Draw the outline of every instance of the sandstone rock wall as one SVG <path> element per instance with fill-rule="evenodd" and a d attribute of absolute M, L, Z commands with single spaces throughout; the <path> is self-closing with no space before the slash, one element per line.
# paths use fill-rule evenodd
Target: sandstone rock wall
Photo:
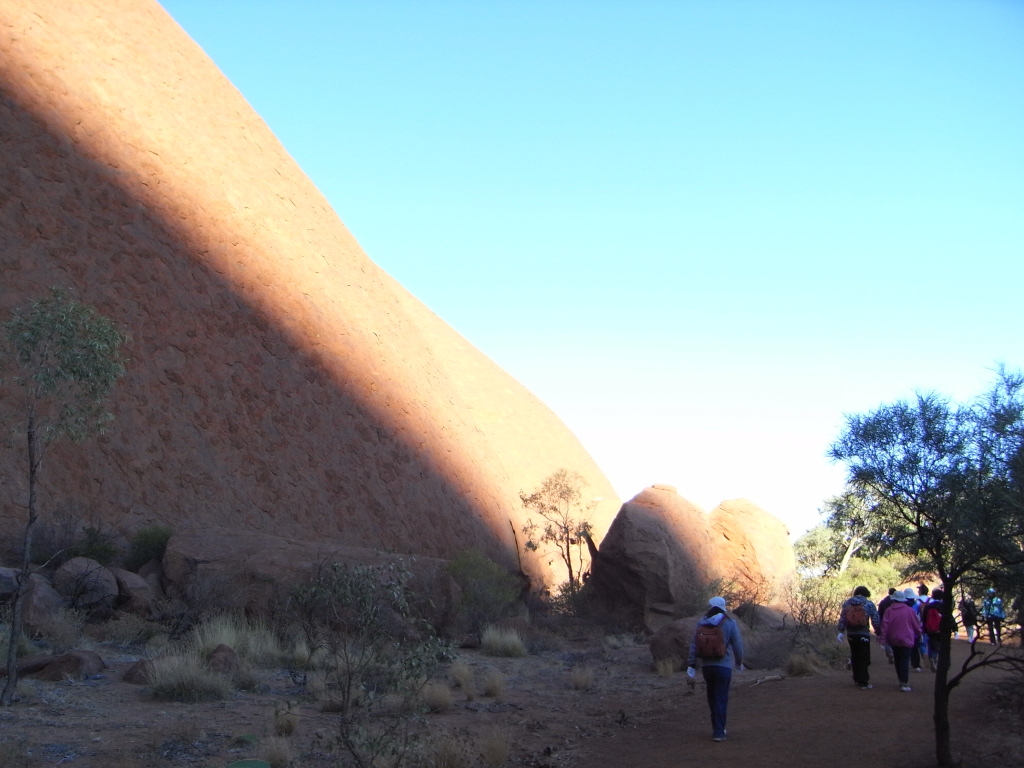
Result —
<path fill-rule="evenodd" d="M 56 285 L 110 316 L 131 333 L 129 368 L 110 405 L 116 419 L 106 435 L 84 446 L 55 445 L 47 459 L 40 502 L 45 520 L 60 512 L 125 532 L 155 521 L 200 531 L 212 526 L 342 545 L 442 556 L 473 545 L 511 566 L 518 560 L 512 530 L 523 523 L 517 491 L 531 489 L 559 466 L 578 471 L 591 481 L 590 495 L 604 497 L 592 520 L 599 535 L 606 530 L 619 504 L 608 482 L 572 434 L 547 408 L 373 264 L 325 201 L 253 110 L 186 34 L 152 0 L 7 0 L 0 9 L 0 317 Z M 19 530 L 25 489 L 21 442 L 7 429 L 0 438 L 0 534 Z M 20 413 L 10 387 L 0 390 L 0 418 L 6 423 Z M 524 563 L 537 577 L 545 574 L 538 558 Z"/>

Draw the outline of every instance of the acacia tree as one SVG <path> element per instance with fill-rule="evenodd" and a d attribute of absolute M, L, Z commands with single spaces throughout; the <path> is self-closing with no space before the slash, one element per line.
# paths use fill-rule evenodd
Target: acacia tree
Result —
<path fill-rule="evenodd" d="M 949 676 L 954 590 L 961 580 L 975 574 L 993 576 L 1019 568 L 1024 561 L 1024 506 L 1021 502 L 1024 452 L 1024 377 L 1001 369 L 997 382 L 987 394 L 968 405 L 956 405 L 934 394 L 921 394 L 912 402 L 899 401 L 864 415 L 848 416 L 845 430 L 829 449 L 829 457 L 846 464 L 851 485 L 873 495 L 879 501 L 872 507 L 868 535 L 885 548 L 912 555 L 938 574 L 943 586 L 943 623 L 935 681 L 933 717 L 939 766 L 955 765 L 950 748 L 949 695 L 966 674 L 982 666 L 1014 667 L 1024 672 L 1024 661 L 1019 655 L 1003 652 L 981 654 L 973 648 L 959 673 Z"/>
<path fill-rule="evenodd" d="M 594 506 L 583 502 L 583 490 L 587 484 L 586 479 L 578 473 L 565 469 L 559 469 L 543 481 L 539 489 L 528 495 L 520 491 L 520 498 L 524 507 L 536 513 L 543 522 L 539 524 L 528 518 L 523 530 L 527 538 L 525 547 L 534 552 L 545 544 L 553 545 L 567 569 L 568 577 L 565 590 L 570 596 L 576 594 L 582 585 L 582 548 L 593 527 L 586 518 Z"/>
<path fill-rule="evenodd" d="M 17 640 L 21 634 L 23 600 L 29 581 L 33 533 L 38 518 L 37 485 L 46 449 L 57 439 L 65 437 L 77 442 L 102 429 L 112 416 L 103 409 L 104 401 L 126 365 L 119 349 L 127 338 L 114 323 L 91 308 L 68 298 L 61 290 L 53 288 L 50 296 L 16 312 L 4 325 L 9 356 L 7 361 L 14 369 L 10 391 L 23 415 L 27 465 L 27 519 L 23 539 L 22 564 L 13 603 L 7 666 L 7 682 L 0 697 L 0 705 L 11 706 L 17 682 Z"/>

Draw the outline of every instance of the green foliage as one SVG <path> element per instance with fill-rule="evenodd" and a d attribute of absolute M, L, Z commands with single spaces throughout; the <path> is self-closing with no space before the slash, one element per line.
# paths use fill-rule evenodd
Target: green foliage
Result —
<path fill-rule="evenodd" d="M 57 556 L 56 562 L 64 562 L 76 557 L 82 557 L 91 559 L 105 566 L 115 561 L 121 554 L 121 549 L 115 542 L 114 537 L 110 534 L 103 532 L 100 526 L 84 526 L 82 533 L 82 537 L 73 543 L 72 546 Z"/>
<path fill-rule="evenodd" d="M 528 495 L 520 491 L 521 502 L 525 508 L 534 512 L 541 518 L 542 523 L 536 523 L 529 517 L 523 531 L 527 538 L 525 548 L 530 551 L 537 551 L 544 545 L 552 545 L 568 571 L 568 590 L 574 593 L 582 587 L 582 549 L 587 537 L 592 533 L 592 527 L 586 518 L 593 508 L 593 504 L 584 504 L 582 500 L 587 481 L 581 474 L 560 468 L 542 482 L 541 488 Z"/>
<path fill-rule="evenodd" d="M 157 524 L 140 528 L 133 536 L 130 543 L 130 550 L 125 561 L 125 566 L 128 570 L 136 571 L 151 560 L 161 560 L 172 532 L 170 527 Z"/>
<path fill-rule="evenodd" d="M 377 567 L 348 566 L 340 564 L 321 565 L 310 581 L 294 590 L 290 605 L 304 632 L 312 657 L 325 657 L 328 692 L 332 697 L 331 709 L 340 713 L 338 736 L 331 746 L 347 751 L 356 768 L 367 768 L 384 763 L 398 768 L 413 742 L 409 719 L 423 687 L 443 662 L 453 658 L 452 648 L 437 638 L 430 624 L 414 615 L 407 586 L 411 575 L 400 563 Z"/>
<path fill-rule="evenodd" d="M 520 587 L 518 579 L 477 549 L 460 550 L 445 568 L 461 589 L 459 614 L 467 622 L 469 631 L 478 632 L 481 627 L 512 615 L 518 602 Z"/>

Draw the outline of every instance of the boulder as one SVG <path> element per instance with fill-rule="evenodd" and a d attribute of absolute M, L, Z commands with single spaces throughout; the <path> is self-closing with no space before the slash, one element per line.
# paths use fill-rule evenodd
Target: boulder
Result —
<path fill-rule="evenodd" d="M 651 604 L 672 604 L 690 612 L 700 608 L 700 598 L 706 585 L 717 573 L 709 521 L 702 509 L 680 496 L 672 486 L 656 485 L 648 488 L 623 505 L 593 557 L 591 575 L 588 584 L 608 609 L 628 611 L 638 624 Z"/>
<path fill-rule="evenodd" d="M 161 561 L 153 559 L 139 568 L 138 575 L 144 579 L 149 586 L 153 595 L 156 600 L 161 600 L 165 599 L 164 587 L 164 575 Z"/>
<path fill-rule="evenodd" d="M 44 668 L 27 676 L 46 681 L 81 680 L 100 674 L 106 669 L 106 665 L 102 658 L 95 652 L 86 650 L 74 650 L 54 657 Z"/>
<path fill-rule="evenodd" d="M 123 673 L 121 678 L 123 682 L 135 685 L 149 685 L 152 679 L 153 665 L 151 661 L 143 659 L 135 662 Z"/>
<path fill-rule="evenodd" d="M 67 441 L 51 445 L 41 501 L 96 510 L 96 523 L 126 535 L 152 523 L 199 530 L 215 527 L 331 546 L 348 546 L 445 558 L 473 546 L 510 569 L 524 568 L 536 582 L 559 583 L 542 554 L 517 551 L 516 535 L 527 517 L 518 498 L 563 466 L 588 478 L 587 499 L 601 498 L 590 521 L 600 539 L 620 505 L 610 484 L 575 436 L 546 406 L 373 263 L 327 202 L 259 116 L 192 39 L 154 0 L 84 0 L 55 4 L 46 0 L 4 0 L 1 8 L 0 43 L 0 275 L 0 318 L 60 287 L 76 299 L 97 308 L 129 333 L 127 372 L 110 394 L 112 423 L 87 451 Z M 22 483 L 22 445 L 0 437 L 0 488 Z M 0 386 L 0 424 L 16 424 L 21 417 L 8 377 Z M 23 512 L 1 505 L 0 535 L 14 536 L 24 525 Z"/>
<path fill-rule="evenodd" d="M 35 635 L 54 618 L 58 611 L 66 607 L 65 599 L 53 588 L 48 580 L 39 574 L 30 574 L 26 592 L 23 597 L 22 619 L 25 632 L 30 635 Z"/>
<path fill-rule="evenodd" d="M 278 601 L 286 598 L 293 587 L 310 579 L 319 568 L 335 563 L 353 566 L 383 567 L 399 562 L 411 573 L 411 587 L 422 599 L 417 606 L 424 610 L 424 617 L 439 629 L 443 629 L 451 619 L 455 592 L 444 569 L 445 561 L 434 558 L 380 552 L 362 548 L 339 546 L 276 537 L 249 531 L 235 531 L 215 528 L 175 531 L 168 542 L 163 563 L 168 589 L 194 606 L 202 606 L 208 609 L 241 610 L 250 615 L 265 614 Z"/>
<path fill-rule="evenodd" d="M 85 557 L 77 557 L 69 560 L 60 566 L 54 574 L 53 584 L 58 593 L 68 600 L 72 607 L 91 609 L 102 608 L 112 608 L 117 600 L 120 593 L 117 580 L 111 571 L 96 561 Z"/>
<path fill-rule="evenodd" d="M 118 588 L 118 593 L 117 607 L 122 611 L 135 614 L 147 618 L 152 617 L 156 598 L 149 583 L 138 574 L 119 568 L 111 568 L 110 572 L 114 575 Z"/>
<path fill-rule="evenodd" d="M 671 660 L 673 671 L 678 671 L 684 667 L 688 657 L 690 644 L 700 616 L 692 616 L 674 620 L 662 627 L 652 635 L 649 641 L 649 646 L 653 662 L 656 668 L 662 660 Z"/>
<path fill-rule="evenodd" d="M 12 568 L 0 567 L 0 601 L 7 601 L 17 592 L 17 578 L 20 570 Z"/>
<path fill-rule="evenodd" d="M 732 588 L 744 601 L 765 605 L 783 602 L 786 592 L 796 575 L 796 560 L 788 529 L 782 522 L 749 500 L 737 499 L 722 502 L 709 515 L 716 548 L 716 559 L 723 579 L 734 584 Z"/>
<path fill-rule="evenodd" d="M 206 666 L 212 671 L 219 674 L 230 675 L 235 673 L 239 668 L 240 662 L 237 653 L 231 648 L 224 644 L 220 644 L 210 652 L 206 660 Z"/>

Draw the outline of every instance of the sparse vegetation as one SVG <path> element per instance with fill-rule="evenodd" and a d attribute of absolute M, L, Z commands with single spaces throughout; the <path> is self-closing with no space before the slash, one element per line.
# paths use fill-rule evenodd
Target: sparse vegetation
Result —
<path fill-rule="evenodd" d="M 511 747 L 511 736 L 505 728 L 493 727 L 485 730 L 480 740 L 480 750 L 483 763 L 488 768 L 499 768 L 507 763 L 510 755 Z"/>
<path fill-rule="evenodd" d="M 481 648 L 486 655 L 504 657 L 521 657 L 527 655 L 526 645 L 519 632 L 514 629 L 490 625 L 484 628 L 481 638 Z"/>
<path fill-rule="evenodd" d="M 482 688 L 482 695 L 493 698 L 499 701 L 503 700 L 504 696 L 506 683 L 504 675 L 498 669 L 489 669 L 484 676 Z"/>
<path fill-rule="evenodd" d="M 424 704 L 431 713 L 441 713 L 449 711 L 452 706 L 452 699 L 451 690 L 448 685 L 438 682 L 431 682 L 423 686 L 421 693 L 421 698 Z"/>
<path fill-rule="evenodd" d="M 210 618 L 197 625 L 192 629 L 188 642 L 203 658 L 220 645 L 226 645 L 235 651 L 241 659 L 258 666 L 267 666 L 280 663 L 286 655 L 274 633 L 262 622 L 233 614 L 221 614 Z"/>
<path fill-rule="evenodd" d="M 146 643 L 163 630 L 162 626 L 158 623 L 146 620 L 139 616 L 132 614 L 122 614 L 103 625 L 103 636 L 107 641 L 120 645 L 133 645 Z"/>
<path fill-rule="evenodd" d="M 570 681 L 572 686 L 575 690 L 586 691 L 593 690 L 595 683 L 595 674 L 592 668 L 584 666 L 577 666 L 570 669 Z"/>
<path fill-rule="evenodd" d="M 158 657 L 152 660 L 152 669 L 150 675 L 150 688 L 154 697 L 162 700 L 186 702 L 199 702 L 226 698 L 231 692 L 231 682 L 223 676 L 210 671 L 206 666 L 202 658 L 194 651 L 183 651 Z"/>
<path fill-rule="evenodd" d="M 62 653 L 80 646 L 86 615 L 82 610 L 58 608 L 51 613 L 40 623 L 38 633 L 40 637 L 57 653 Z"/>
<path fill-rule="evenodd" d="M 292 763 L 292 755 L 290 742 L 286 738 L 276 737 L 272 737 L 266 740 L 263 749 L 263 759 L 273 768 L 286 768 Z"/>
<path fill-rule="evenodd" d="M 458 609 L 467 631 L 477 632 L 485 625 L 512 616 L 518 603 L 521 584 L 517 578 L 477 550 L 462 550 L 447 564 L 446 569 L 460 587 L 461 597 Z"/>
<path fill-rule="evenodd" d="M 456 687 L 463 691 L 468 701 L 474 700 L 476 696 L 476 683 L 474 669 L 466 663 L 454 663 L 450 670 L 453 681 Z"/>
<path fill-rule="evenodd" d="M 171 528 L 163 525 L 151 525 L 139 529 L 133 536 L 130 543 L 129 551 L 125 559 L 125 566 L 128 570 L 136 571 L 150 561 L 162 559 L 172 532 Z"/>

